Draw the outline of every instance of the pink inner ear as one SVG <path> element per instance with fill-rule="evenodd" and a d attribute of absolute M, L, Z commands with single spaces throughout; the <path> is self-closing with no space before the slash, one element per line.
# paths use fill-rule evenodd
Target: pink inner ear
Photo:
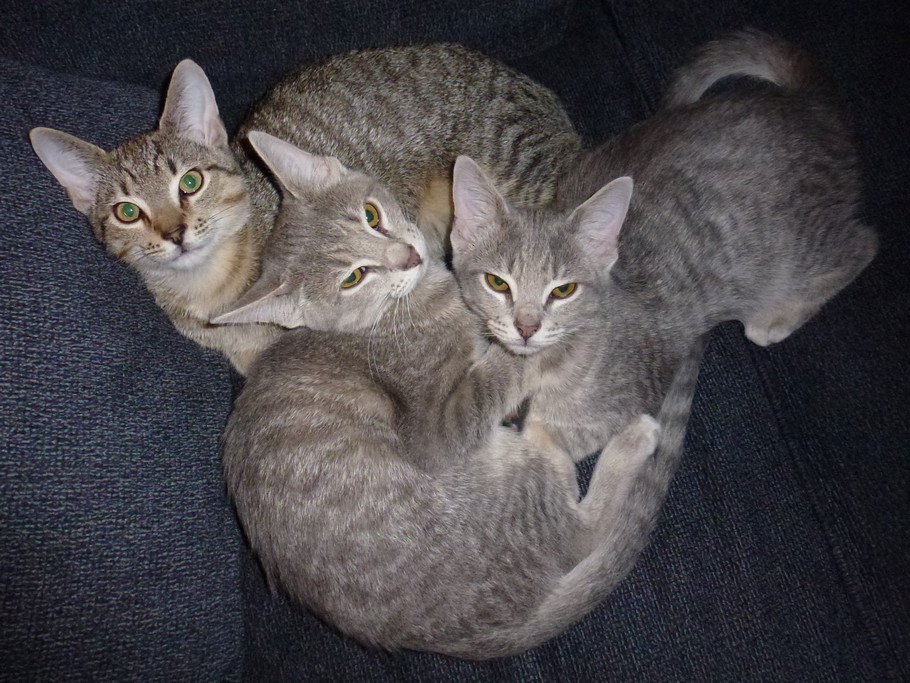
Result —
<path fill-rule="evenodd" d="M 52 129 L 36 128 L 30 132 L 31 142 L 36 153 L 66 191 L 76 209 L 87 215 L 95 201 L 97 177 L 104 162 L 104 153 L 100 148 L 69 135 Z"/>
<path fill-rule="evenodd" d="M 633 187 L 632 178 L 622 177 L 613 181 L 597 192 L 573 212 L 569 222 L 578 221 L 579 236 L 582 242 L 582 247 L 591 251 L 607 270 L 613 266 L 618 257 L 618 239 L 629 208 Z"/>
<path fill-rule="evenodd" d="M 179 136 L 213 147 L 228 147 L 227 132 L 220 117 L 216 99 L 206 75 L 200 67 L 190 60 L 183 60 L 175 69 L 168 91 L 160 123 L 161 126 L 167 126 Z"/>
<path fill-rule="evenodd" d="M 264 323 L 273 323 L 286 326 L 282 321 L 296 314 L 294 300 L 286 295 L 290 290 L 283 282 L 275 286 L 275 280 L 265 274 L 242 296 L 235 303 L 231 310 L 225 312 L 211 319 L 212 324 Z"/>
<path fill-rule="evenodd" d="M 490 180 L 476 163 L 468 157 L 461 156 L 456 160 L 453 176 L 453 192 L 454 218 L 452 237 L 454 247 L 457 241 L 467 244 L 472 243 L 476 240 L 483 225 L 496 220 L 498 208 L 504 203 L 501 196 Z"/>
<path fill-rule="evenodd" d="M 337 183 L 343 178 L 345 168 L 336 158 L 316 155 L 304 151 L 281 139 L 260 131 L 250 131 L 247 138 L 257 153 L 285 190 L 296 196 L 308 190 Z"/>

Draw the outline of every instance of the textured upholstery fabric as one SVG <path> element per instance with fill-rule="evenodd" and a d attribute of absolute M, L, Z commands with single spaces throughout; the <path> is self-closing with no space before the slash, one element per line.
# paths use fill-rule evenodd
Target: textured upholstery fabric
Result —
<path fill-rule="evenodd" d="M 256 0 L 184 3 L 5 3 L 0 35 L 0 438 L 0 680 L 477 680 L 819 680 L 906 680 L 910 675 L 910 363 L 904 340 L 910 336 L 910 239 L 906 225 L 910 209 L 910 96 L 905 73 L 910 60 L 910 21 L 899 3 L 807 0 L 559 1 L 358 0 L 354 2 Z M 737 323 L 718 328 L 705 360 L 684 459 L 653 540 L 629 578 L 606 602 L 564 636 L 520 657 L 479 665 L 418 653 L 385 654 L 364 650 L 267 589 L 223 494 L 218 441 L 236 386 L 224 361 L 176 334 L 132 272 L 109 259 L 29 146 L 26 132 L 35 125 L 55 126 L 108 148 L 155 123 L 166 76 L 181 57 L 196 57 L 210 75 L 228 126 L 236 125 L 254 97 L 300 60 L 359 46 L 434 39 L 461 41 L 504 59 L 558 91 L 587 140 L 596 143 L 656 109 L 670 73 L 690 49 L 721 31 L 746 25 L 776 32 L 816 52 L 840 84 L 856 128 L 867 177 L 866 219 L 881 231 L 881 255 L 863 275 L 790 340 L 765 351 L 747 343 Z"/>

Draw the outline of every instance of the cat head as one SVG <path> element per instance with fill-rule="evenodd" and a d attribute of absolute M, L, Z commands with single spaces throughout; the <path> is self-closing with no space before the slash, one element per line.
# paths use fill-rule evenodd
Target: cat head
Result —
<path fill-rule="evenodd" d="M 210 84 L 200 67 L 188 59 L 177 65 L 171 80 L 158 130 L 132 139 L 110 152 L 62 132 L 46 128 L 34 128 L 29 134 L 35 152 L 68 193 L 76 209 L 87 216 L 97 237 L 114 256 L 144 272 L 165 274 L 192 269 L 204 262 L 213 249 L 244 227 L 250 216 L 250 201 L 239 165 L 229 148 L 228 139 Z"/>
<path fill-rule="evenodd" d="M 349 169 L 333 158 L 312 155 L 263 132 L 251 131 L 248 139 L 282 189 L 282 204 L 265 251 L 261 277 L 231 310 L 213 319 L 212 323 L 272 323 L 288 328 L 304 326 L 314 329 L 353 332 L 371 327 L 386 310 L 412 293 L 428 269 L 427 246 L 421 232 L 407 217 L 391 193 L 371 177 Z"/>
<path fill-rule="evenodd" d="M 455 165 L 453 182 L 454 220 L 451 238 L 455 273 L 467 304 L 501 343 L 514 353 L 529 355 L 564 342 L 598 315 L 602 305 L 601 292 L 617 256 L 618 236 L 631 199 L 632 179 L 625 177 L 616 179 L 569 213 L 553 211 L 519 209 L 509 204 L 478 165 L 467 157 L 459 157 Z"/>

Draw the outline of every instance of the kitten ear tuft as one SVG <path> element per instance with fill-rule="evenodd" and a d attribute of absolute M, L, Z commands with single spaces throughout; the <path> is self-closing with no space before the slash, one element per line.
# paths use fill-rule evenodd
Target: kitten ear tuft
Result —
<path fill-rule="evenodd" d="M 217 325 L 255 323 L 267 323 L 274 324 L 287 328 L 294 328 L 303 325 L 303 318 L 291 289 L 287 284 L 267 275 L 263 275 L 243 296 L 238 299 L 230 309 L 211 319 L 210 322 Z"/>
<path fill-rule="evenodd" d="M 345 167 L 333 157 L 315 155 L 304 151 L 285 141 L 260 131 L 249 131 L 247 138 L 254 149 L 284 189 L 293 196 L 298 197 L 307 192 L 333 185 L 341 181 L 346 171 Z"/>
<path fill-rule="evenodd" d="M 168 130 L 181 137 L 212 147 L 229 149 L 228 136 L 220 116 L 214 93 L 204 72 L 193 60 L 185 59 L 178 64 L 173 73 L 167 93 L 159 127 Z"/>
<path fill-rule="evenodd" d="M 608 272 L 618 259 L 618 243 L 619 235 L 629 207 L 633 190 L 633 181 L 631 177 L 621 177 L 614 180 L 599 190 L 587 200 L 573 211 L 568 222 L 576 225 L 583 250 L 592 254 Z"/>
<path fill-rule="evenodd" d="M 456 251 L 474 244 L 485 227 L 496 222 L 501 214 L 507 211 L 506 202 L 491 180 L 474 160 L 466 156 L 459 156 L 456 160 L 453 173 L 453 192 L 454 220 L 451 234 L 452 248 Z"/>
<path fill-rule="evenodd" d="M 48 128 L 39 127 L 31 130 L 29 135 L 31 143 L 36 154 L 67 192 L 75 208 L 83 214 L 89 215 L 96 198 L 98 179 L 107 162 L 106 153 L 101 148 L 62 132 Z"/>

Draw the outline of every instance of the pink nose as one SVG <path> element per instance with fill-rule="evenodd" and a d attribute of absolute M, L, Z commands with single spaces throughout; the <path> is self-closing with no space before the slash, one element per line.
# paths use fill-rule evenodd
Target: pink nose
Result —
<path fill-rule="evenodd" d="M 419 254 L 413 246 L 409 245 L 408 258 L 406 263 L 403 269 L 408 270 L 414 268 L 422 264 L 422 260 Z"/>
<path fill-rule="evenodd" d="M 516 328 L 523 339 L 526 340 L 533 336 L 541 327 L 541 323 L 538 321 L 533 321 L 529 322 L 516 319 L 514 322 Z"/>

